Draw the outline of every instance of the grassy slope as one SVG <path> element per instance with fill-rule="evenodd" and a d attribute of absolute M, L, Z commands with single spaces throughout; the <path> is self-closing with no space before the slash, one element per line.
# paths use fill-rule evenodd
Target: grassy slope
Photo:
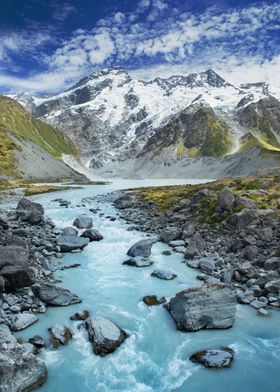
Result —
<path fill-rule="evenodd" d="M 18 148 L 9 136 L 8 132 L 12 133 L 16 136 L 20 138 L 28 139 L 39 145 L 50 154 L 58 158 L 60 158 L 63 153 L 68 154 L 77 155 L 75 147 L 62 133 L 56 130 L 51 126 L 33 118 L 30 113 L 23 108 L 18 102 L 7 97 L 0 96 L 0 174 L 13 177 L 20 176 L 16 169 L 16 163 L 13 154 L 13 150 Z"/>

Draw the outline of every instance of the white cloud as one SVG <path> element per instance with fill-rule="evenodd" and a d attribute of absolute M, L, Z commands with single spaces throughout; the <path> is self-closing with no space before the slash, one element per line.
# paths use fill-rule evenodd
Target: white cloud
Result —
<path fill-rule="evenodd" d="M 142 78 L 149 79 L 151 75 L 156 76 L 156 71 L 164 76 L 175 72 L 184 74 L 212 68 L 236 83 L 242 79 L 253 80 L 273 80 L 280 85 L 276 71 L 279 64 L 277 49 L 270 37 L 270 30 L 277 30 L 277 24 L 280 17 L 280 5 L 274 4 L 248 7 L 232 10 L 222 13 L 213 8 L 208 9 L 200 15 L 180 12 L 177 8 L 169 8 L 167 1 L 159 0 L 141 0 L 133 13 L 116 12 L 106 19 L 99 20 L 92 30 L 81 28 L 74 31 L 70 39 L 66 40 L 50 55 L 40 55 L 40 48 L 52 40 L 49 33 L 3 35 L 0 44 L 0 71 L 4 62 L 15 67 L 10 54 L 29 54 L 36 57 L 47 70 L 24 81 L 6 74 L 2 75 L 2 84 L 17 90 L 29 85 L 31 90 L 52 90 L 61 88 L 99 67 L 113 65 L 138 64 L 139 71 L 133 71 L 134 75 L 139 74 Z M 76 11 L 66 6 L 60 12 L 65 15 Z M 141 63 L 150 64 L 144 68 Z"/>

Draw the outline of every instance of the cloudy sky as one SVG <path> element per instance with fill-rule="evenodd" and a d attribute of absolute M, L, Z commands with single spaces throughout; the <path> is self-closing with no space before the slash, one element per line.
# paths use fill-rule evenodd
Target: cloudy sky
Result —
<path fill-rule="evenodd" d="M 267 81 L 280 87 L 280 1 L 222 0 L 218 1 L 206 0 L 91 0 L 2 0 L 1 4 L 0 25 L 0 91 L 27 91 L 44 93 L 63 90 L 85 75 L 105 67 L 120 66 L 127 68 L 132 76 L 143 79 L 151 79 L 157 76 L 165 77 L 175 73 L 186 74 L 211 68 L 220 74 L 229 81 L 237 84 L 246 81 Z"/>

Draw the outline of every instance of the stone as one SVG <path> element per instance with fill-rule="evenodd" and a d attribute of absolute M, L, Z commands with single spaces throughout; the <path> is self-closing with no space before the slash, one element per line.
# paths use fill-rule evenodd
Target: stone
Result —
<path fill-rule="evenodd" d="M 184 239 L 182 240 L 187 240 L 195 234 L 195 229 L 193 224 L 189 224 L 184 226 L 183 231 L 181 237 Z"/>
<path fill-rule="evenodd" d="M 48 329 L 49 332 L 51 336 L 51 346 L 56 349 L 61 345 L 67 345 L 72 337 L 72 333 L 68 327 L 61 325 L 56 325 Z"/>
<path fill-rule="evenodd" d="M 266 309 L 262 308 L 258 308 L 257 313 L 259 316 L 266 317 L 270 314 L 269 313 Z"/>
<path fill-rule="evenodd" d="M 35 346 L 28 342 L 26 342 L 22 344 L 22 348 L 23 346 L 25 350 L 33 354 L 33 355 L 37 355 L 39 352 L 39 351 Z"/>
<path fill-rule="evenodd" d="M 0 227 L 2 227 L 4 229 L 8 229 L 9 227 L 8 221 L 8 217 L 3 213 L 0 213 Z"/>
<path fill-rule="evenodd" d="M 229 222 L 232 227 L 234 227 L 235 230 L 240 231 L 249 226 L 252 222 L 258 218 L 258 214 L 257 210 L 249 209 L 244 209 L 244 210 L 238 213 L 233 214 L 230 219 Z"/>
<path fill-rule="evenodd" d="M 114 201 L 114 206 L 118 209 L 125 209 L 132 208 L 134 205 L 134 200 L 132 196 L 128 194 L 124 194 L 126 195 L 120 197 Z"/>
<path fill-rule="evenodd" d="M 197 331 L 201 329 L 222 329 L 231 327 L 234 323 L 236 310 L 236 290 L 234 287 L 221 283 L 217 284 L 209 284 L 198 287 L 190 288 L 177 293 L 175 297 L 171 298 L 170 302 L 166 307 L 175 321 L 178 330 L 185 331 Z"/>
<path fill-rule="evenodd" d="M 280 280 L 274 280 L 266 283 L 264 287 L 267 291 L 269 293 L 271 293 L 275 295 L 279 296 L 280 292 Z"/>
<path fill-rule="evenodd" d="M 7 344 L 10 345 L 17 342 L 17 341 L 16 337 L 12 334 L 8 326 L 4 324 L 0 324 L 0 349 L 3 344 Z"/>
<path fill-rule="evenodd" d="M 125 340 L 128 336 L 126 332 L 110 320 L 102 316 L 96 316 L 86 322 L 86 326 L 88 333 L 89 340 L 92 344 L 94 353 L 97 355 L 104 356 L 115 351 Z"/>
<path fill-rule="evenodd" d="M 43 361 L 31 353 L 22 346 L 16 343 L 15 342 L 13 347 L 9 349 L 0 349 L 0 364 L 1 386 L 1 392 L 27 392 L 38 388 L 46 382 L 47 378 L 47 368 Z"/>
<path fill-rule="evenodd" d="M 14 331 L 19 331 L 24 329 L 38 321 L 38 317 L 36 316 L 32 313 L 18 313 L 12 317 L 11 324 L 11 329 Z"/>
<path fill-rule="evenodd" d="M 142 257 L 148 258 L 151 254 L 152 245 L 156 242 L 157 242 L 157 239 L 153 238 L 154 239 L 144 239 L 137 242 L 128 250 L 127 255 L 133 257 L 141 256 Z"/>
<path fill-rule="evenodd" d="M 155 295 L 148 295 L 143 298 L 143 302 L 148 306 L 153 306 L 162 304 L 166 302 L 166 298 L 164 297 L 159 297 Z"/>
<path fill-rule="evenodd" d="M 228 348 L 224 348 L 220 349 L 212 349 L 200 351 L 193 354 L 189 359 L 193 362 L 202 364 L 204 367 L 209 368 L 213 368 L 218 369 L 230 367 L 232 363 L 234 356 L 234 352 L 232 349 Z"/>
<path fill-rule="evenodd" d="M 254 202 L 248 198 L 243 196 L 236 196 L 235 201 L 235 206 L 238 207 L 247 208 L 251 209 L 252 208 L 256 208 L 256 206 Z"/>
<path fill-rule="evenodd" d="M 48 283 L 37 284 L 32 286 L 32 290 L 35 296 L 39 298 L 40 300 L 48 305 L 59 306 L 67 306 L 73 304 L 80 303 L 81 299 L 77 295 L 72 293 L 68 290 Z"/>
<path fill-rule="evenodd" d="M 151 274 L 151 276 L 153 276 L 163 280 L 172 280 L 176 278 L 178 276 L 170 270 L 161 269 L 157 268 L 159 269 L 155 269 Z"/>
<path fill-rule="evenodd" d="M 77 236 L 79 231 L 74 228 L 70 226 L 68 227 L 63 228 L 62 232 L 61 233 L 62 236 Z"/>
<path fill-rule="evenodd" d="M 6 290 L 11 289 L 19 289 L 25 287 L 30 286 L 35 283 L 36 279 L 35 273 L 32 269 L 25 267 L 22 265 L 6 265 L 0 272 L 0 273 L 5 280 L 5 284 Z"/>
<path fill-rule="evenodd" d="M 263 308 L 267 306 L 267 303 L 261 301 L 257 299 L 254 299 L 254 300 L 250 302 L 250 305 L 256 309 L 258 309 Z"/>
<path fill-rule="evenodd" d="M 19 200 L 19 202 L 16 211 L 17 216 L 23 221 L 26 221 L 34 225 L 40 224 L 44 219 L 44 209 L 42 205 L 38 203 L 31 202 L 31 201 L 25 198 L 23 198 Z"/>
<path fill-rule="evenodd" d="M 77 217 L 73 223 L 74 226 L 80 229 L 91 229 L 93 224 L 93 219 L 90 217 L 83 215 L 84 216 Z"/>
<path fill-rule="evenodd" d="M 45 343 L 44 339 L 40 336 L 38 335 L 36 335 L 30 338 L 29 339 L 29 343 L 30 343 L 36 347 L 36 348 L 40 349 L 44 347 L 45 347 Z"/>
<path fill-rule="evenodd" d="M 278 257 L 273 257 L 268 259 L 264 262 L 264 266 L 263 266 L 265 270 L 276 270 L 280 269 L 280 258 Z"/>
<path fill-rule="evenodd" d="M 222 282 L 226 284 L 230 284 L 232 281 L 233 272 L 233 268 L 229 262 L 226 266 L 226 267 L 223 271 Z"/>
<path fill-rule="evenodd" d="M 84 238 L 72 236 L 59 236 L 56 241 L 58 246 L 60 246 L 62 252 L 70 252 L 78 249 L 82 250 L 89 244 L 89 240 L 88 238 Z"/>
<path fill-rule="evenodd" d="M 151 265 L 155 263 L 148 258 L 140 257 L 134 257 L 136 258 L 131 258 L 127 260 L 122 263 L 124 265 L 132 266 L 140 268 L 152 266 Z"/>
<path fill-rule="evenodd" d="M 168 243 L 171 241 L 177 240 L 180 236 L 182 232 L 183 231 L 179 228 L 175 227 L 166 227 L 166 228 L 162 230 L 159 237 L 162 242 Z"/>
<path fill-rule="evenodd" d="M 257 246 L 255 245 L 249 245 L 245 247 L 244 253 L 245 257 L 249 260 L 254 260 L 254 259 L 258 254 L 259 251 Z"/>
<path fill-rule="evenodd" d="M 28 250 L 21 247 L 15 246 L 4 246 L 0 245 L 0 253 L 1 257 L 0 262 L 0 270 L 7 265 L 12 265 L 10 266 L 19 265 L 23 265 L 27 267 L 28 266 L 29 258 L 29 252 Z"/>
<path fill-rule="evenodd" d="M 183 240 L 173 240 L 175 241 L 170 241 L 169 243 L 169 247 L 170 246 L 174 248 L 179 247 L 184 247 L 185 245 L 185 241 Z"/>
<path fill-rule="evenodd" d="M 70 317 L 71 320 L 78 321 L 83 321 L 87 319 L 90 315 L 90 312 L 86 310 L 82 311 L 76 313 Z"/>
<path fill-rule="evenodd" d="M 203 258 L 199 260 L 199 269 L 203 272 L 207 274 L 213 272 L 215 268 L 215 262 L 212 258 L 206 257 L 208 258 Z"/>
<path fill-rule="evenodd" d="M 203 256 L 205 245 L 204 241 L 200 234 L 198 232 L 192 236 L 189 242 L 186 250 L 185 257 L 190 259 L 196 256 Z"/>
<path fill-rule="evenodd" d="M 272 228 L 268 226 L 261 229 L 258 234 L 260 240 L 268 243 L 272 241 L 273 239 L 274 233 L 273 235 L 273 230 Z"/>
<path fill-rule="evenodd" d="M 161 253 L 165 256 L 170 256 L 171 255 L 171 251 L 167 250 L 165 251 L 164 251 Z"/>
<path fill-rule="evenodd" d="M 97 230 L 95 229 L 90 229 L 92 230 L 87 230 L 82 233 L 81 237 L 84 238 L 88 238 L 90 242 L 95 241 L 99 241 L 103 239 L 103 235 Z"/>
<path fill-rule="evenodd" d="M 226 187 L 224 187 L 218 194 L 217 206 L 222 210 L 230 211 L 233 208 L 235 200 L 235 195 L 231 190 L 230 188 Z"/>

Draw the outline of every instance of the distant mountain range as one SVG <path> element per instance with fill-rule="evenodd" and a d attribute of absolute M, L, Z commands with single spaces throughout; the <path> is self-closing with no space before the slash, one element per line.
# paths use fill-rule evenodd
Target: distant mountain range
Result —
<path fill-rule="evenodd" d="M 174 75 L 166 79 L 158 78 L 148 82 L 132 79 L 125 69 L 117 67 L 105 69 L 82 79 L 71 88 L 61 93 L 45 97 L 39 97 L 26 93 L 9 94 L 9 97 L 21 103 L 34 117 L 47 123 L 61 131 L 74 143 L 84 163 L 98 173 L 116 175 L 119 167 L 123 167 L 126 160 L 132 174 L 136 167 L 149 165 L 151 160 L 166 167 L 178 162 L 195 158 L 200 161 L 202 157 L 220 158 L 240 152 L 245 152 L 255 147 L 271 151 L 280 151 L 280 91 L 264 83 L 249 83 L 235 86 L 227 82 L 211 69 L 200 73 L 193 73 L 187 76 Z"/>

